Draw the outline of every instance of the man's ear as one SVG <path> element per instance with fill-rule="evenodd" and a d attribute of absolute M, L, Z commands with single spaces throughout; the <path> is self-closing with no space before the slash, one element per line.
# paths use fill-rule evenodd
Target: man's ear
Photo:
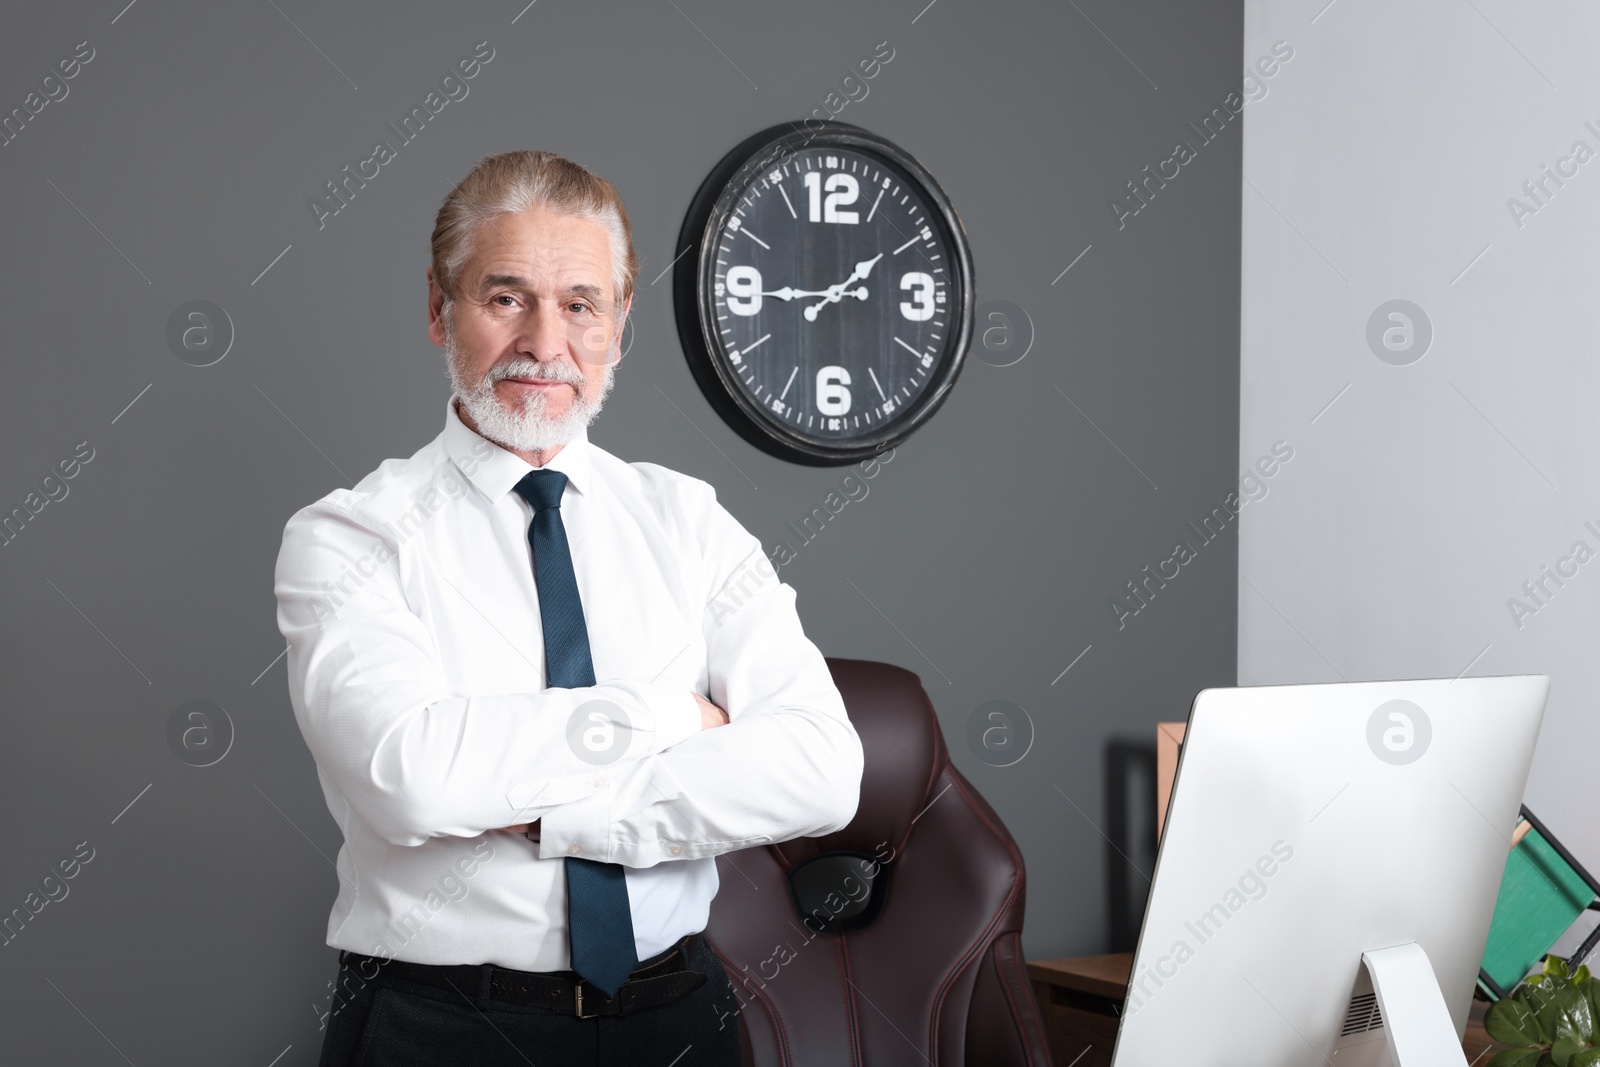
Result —
<path fill-rule="evenodd" d="M 631 307 L 633 297 L 631 293 L 628 298 L 623 301 L 618 316 L 614 335 L 610 340 L 610 349 L 613 354 L 608 360 L 607 366 L 616 366 L 622 358 L 621 344 Z"/>
<path fill-rule="evenodd" d="M 444 293 L 435 281 L 431 263 L 426 270 L 428 286 L 428 330 L 430 338 L 437 346 L 444 347 L 445 341 L 444 324 L 442 314 Z"/>

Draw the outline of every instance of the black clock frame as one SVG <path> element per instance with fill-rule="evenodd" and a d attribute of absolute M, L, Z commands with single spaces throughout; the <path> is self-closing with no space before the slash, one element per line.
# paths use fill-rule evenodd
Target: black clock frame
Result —
<path fill-rule="evenodd" d="M 914 157 L 886 139 L 850 124 L 807 120 L 807 124 L 787 123 L 765 129 L 741 142 L 716 165 L 696 192 L 680 232 L 673 281 L 675 316 L 680 342 L 696 382 L 717 414 L 748 443 L 777 458 L 809 466 L 839 466 L 857 462 L 900 444 L 935 413 L 948 396 L 965 362 L 973 328 L 975 291 L 970 250 L 962 223 L 938 183 Z M 955 340 L 908 411 L 881 430 L 832 445 L 809 439 L 768 418 L 764 408 L 746 394 L 722 352 L 714 326 L 716 319 L 713 290 L 716 240 L 745 186 L 757 175 L 803 151 L 828 146 L 848 148 L 879 156 L 915 184 L 932 211 L 930 219 L 949 252 L 953 297 L 946 308 L 952 319 L 947 332 Z"/>

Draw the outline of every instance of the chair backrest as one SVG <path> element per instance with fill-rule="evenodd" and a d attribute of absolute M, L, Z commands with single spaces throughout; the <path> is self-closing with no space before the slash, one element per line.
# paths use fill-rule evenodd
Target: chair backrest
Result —
<path fill-rule="evenodd" d="M 1493 914 L 1480 971 L 1480 983 L 1494 998 L 1506 997 L 1530 970 L 1536 967 L 1581 914 L 1596 906 L 1600 886 L 1525 805 L 1513 839 Z M 1574 954 L 1570 962 L 1575 969 L 1596 943 L 1592 936 Z"/>
<path fill-rule="evenodd" d="M 848 826 L 833 834 L 734 852 L 718 858 L 720 886 L 705 934 L 735 982 L 747 1064 L 777 1067 L 866 1067 L 910 1063 L 1049 1067 L 1049 1053 L 1020 948 L 1025 892 L 1023 857 L 997 815 L 952 764 L 932 706 L 915 673 L 883 663 L 829 658 L 828 663 L 864 749 L 864 772 L 857 814 Z"/>

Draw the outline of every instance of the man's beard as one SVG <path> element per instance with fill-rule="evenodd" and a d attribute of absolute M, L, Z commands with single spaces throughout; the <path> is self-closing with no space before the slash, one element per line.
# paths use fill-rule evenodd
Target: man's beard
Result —
<path fill-rule="evenodd" d="M 543 451 L 568 443 L 585 430 L 601 411 L 605 399 L 614 384 L 614 365 L 608 365 L 596 396 L 585 396 L 586 381 L 580 370 L 559 360 L 541 361 L 525 357 L 497 363 L 478 382 L 467 382 L 460 368 L 464 362 L 452 328 L 447 321 L 445 350 L 447 371 L 461 408 L 471 419 L 480 435 L 514 452 Z M 514 377 L 564 382 L 574 387 L 577 394 L 560 415 L 548 414 L 550 398 L 546 390 L 535 390 L 522 397 L 518 410 L 513 411 L 494 389 L 496 381 Z"/>

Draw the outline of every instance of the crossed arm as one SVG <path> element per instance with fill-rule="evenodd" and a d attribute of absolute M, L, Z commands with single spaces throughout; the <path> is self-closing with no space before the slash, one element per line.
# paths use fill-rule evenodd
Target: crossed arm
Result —
<path fill-rule="evenodd" d="M 730 721 L 727 712 L 698 694 L 691 691 L 701 713 L 701 723 L 700 727 L 702 731 L 725 725 Z M 540 839 L 540 820 L 536 819 L 529 823 L 515 824 L 502 828 L 507 831 L 521 833 L 537 843 Z"/>
<path fill-rule="evenodd" d="M 716 503 L 707 484 L 682 490 L 712 495 L 683 508 L 685 531 L 703 562 L 708 601 L 702 619 L 708 682 L 706 695 L 685 691 L 681 682 L 617 676 L 594 686 L 461 696 L 451 690 L 433 634 L 409 605 L 396 554 L 330 614 L 321 602 L 325 582 L 360 562 L 371 564 L 371 544 L 389 535 L 342 495 L 305 508 L 287 524 L 276 575 L 279 626 L 289 644 L 289 684 L 297 720 L 321 772 L 367 828 L 391 844 L 416 847 L 437 836 L 474 837 L 493 829 L 536 827 L 541 858 L 572 854 L 633 866 L 713 856 L 757 844 L 833 832 L 855 816 L 863 759 L 860 744 L 819 650 L 801 631 L 792 588 L 777 581 L 757 541 Z M 565 724 L 583 704 L 600 699 L 621 708 L 629 725 L 626 749 L 602 769 L 584 762 L 567 746 Z"/>

